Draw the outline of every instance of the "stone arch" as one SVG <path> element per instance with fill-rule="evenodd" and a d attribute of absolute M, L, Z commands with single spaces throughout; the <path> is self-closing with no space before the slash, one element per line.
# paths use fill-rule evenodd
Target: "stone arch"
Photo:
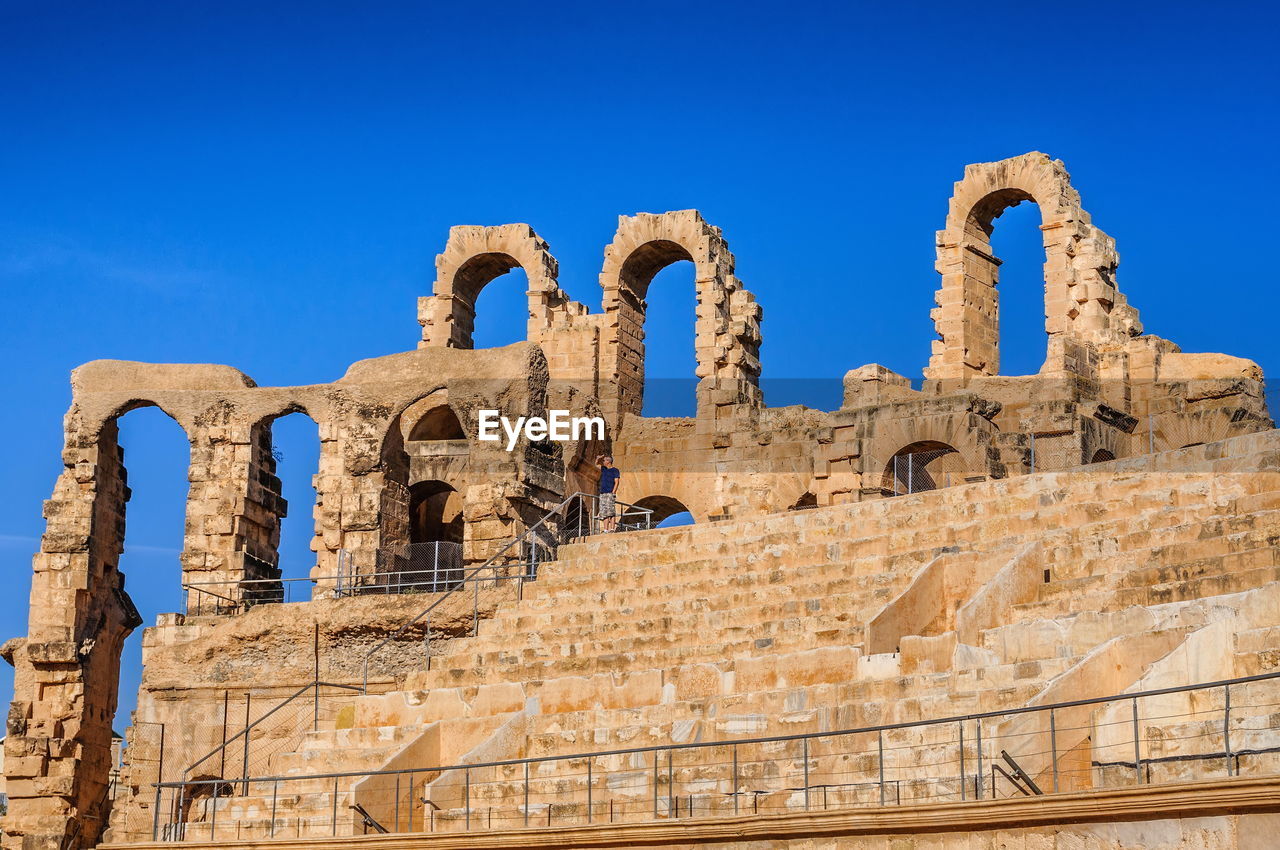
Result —
<path fill-rule="evenodd" d="M 410 428 L 408 439 L 412 441 L 438 441 L 465 440 L 466 436 L 461 422 L 454 411 L 447 404 L 442 402 L 426 411 Z"/>
<path fill-rule="evenodd" d="M 1030 200 L 1040 206 L 1045 252 L 1045 328 L 1048 338 L 1046 359 L 1041 371 L 1087 371 L 1086 358 L 1076 356 L 1071 344 L 1115 344 L 1142 333 L 1137 314 L 1117 288 L 1115 274 L 1119 261 L 1114 240 L 1092 224 L 1062 162 L 1037 151 L 1002 161 L 968 165 L 950 200 L 945 229 L 938 232 L 936 269 L 943 278 L 931 315 L 938 335 L 924 376 L 931 381 L 965 383 L 973 377 L 999 375 L 998 297 L 996 290 L 1000 260 L 993 255 L 989 239 L 995 220 L 1009 207 Z"/>
<path fill-rule="evenodd" d="M 601 357 L 606 412 L 616 424 L 624 413 L 639 414 L 643 405 L 644 369 L 644 324 L 648 286 L 657 272 L 674 262 L 686 260 L 694 263 L 697 304 L 695 341 L 699 417 L 715 418 L 717 408 L 748 404 L 756 407 L 762 402 L 759 386 L 760 307 L 734 274 L 734 259 L 720 230 L 706 222 L 696 210 L 619 217 L 617 233 L 606 249 L 601 277 L 605 323 Z"/>
<path fill-rule="evenodd" d="M 436 259 L 437 276 L 433 286 L 433 294 L 419 299 L 419 322 L 423 328 L 421 347 L 473 348 L 476 298 L 487 284 L 516 267 L 523 268 L 528 278 L 528 339 L 535 340 L 562 316 L 586 314 L 586 308 L 570 300 L 557 284 L 558 264 L 545 242 L 526 224 L 509 224 L 497 226 L 452 226 L 444 251 Z"/>
<path fill-rule="evenodd" d="M 970 472 L 960 451 L 950 444 L 933 440 L 921 440 L 904 446 L 888 458 L 883 471 L 881 486 L 882 494 L 887 496 L 912 494 L 963 483 L 965 478 Z"/>
<path fill-rule="evenodd" d="M 681 502 L 673 497 L 662 495 L 645 496 L 634 503 L 637 507 L 652 510 L 651 523 L 655 525 L 676 514 L 688 512 L 692 515 L 692 511 Z"/>
<path fill-rule="evenodd" d="M 1109 450 L 1105 448 L 1099 448 L 1094 452 L 1088 464 L 1094 464 L 1108 462 L 1116 459 L 1115 455 Z"/>
<path fill-rule="evenodd" d="M 463 540 L 463 494 L 447 482 L 439 480 L 417 481 L 409 489 L 410 543 L 445 542 L 461 544 Z"/>

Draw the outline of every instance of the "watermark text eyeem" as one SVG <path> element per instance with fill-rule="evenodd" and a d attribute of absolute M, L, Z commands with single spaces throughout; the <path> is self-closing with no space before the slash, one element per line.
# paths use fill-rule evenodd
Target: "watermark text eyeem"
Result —
<path fill-rule="evenodd" d="M 605 423 L 603 417 L 571 417 L 568 410 L 550 410 L 548 417 L 517 417 L 514 423 L 495 409 L 481 409 L 478 414 L 478 429 L 477 438 L 482 441 L 500 441 L 505 433 L 507 452 L 512 451 L 517 443 L 521 434 L 529 441 L 538 442 L 549 439 L 557 442 L 585 439 L 603 440 L 605 436 Z"/>

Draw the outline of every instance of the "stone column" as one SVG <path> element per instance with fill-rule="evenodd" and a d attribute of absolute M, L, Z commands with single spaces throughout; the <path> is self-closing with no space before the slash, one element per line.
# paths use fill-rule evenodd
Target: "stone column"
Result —
<path fill-rule="evenodd" d="M 6 848 L 58 847 L 73 834 L 82 846 L 93 845 L 104 827 L 111 756 L 111 725 L 117 703 L 121 644 L 141 621 L 125 590 L 117 565 L 124 538 L 124 508 L 128 493 L 114 419 L 95 432 L 85 428 L 74 405 L 67 417 L 67 437 L 63 457 L 65 466 L 43 511 L 48 524 L 34 565 L 28 638 L 11 653 L 17 673 L 15 698 L 9 713 L 5 746 L 5 768 L 10 810 L 2 846 Z"/>

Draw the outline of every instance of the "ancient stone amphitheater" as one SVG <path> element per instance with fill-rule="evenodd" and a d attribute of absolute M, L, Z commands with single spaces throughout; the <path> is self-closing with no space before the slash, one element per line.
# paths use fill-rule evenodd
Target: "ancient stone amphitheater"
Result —
<path fill-rule="evenodd" d="M 2 648 L 17 677 L 5 742 L 5 849 L 182 844 L 194 847 L 425 847 L 1256 848 L 1280 846 L 1280 438 L 1271 427 L 1258 366 L 1233 356 L 1187 353 L 1144 330 L 1117 285 L 1115 242 L 1091 222 L 1060 161 L 1035 153 L 965 168 L 938 236 L 937 339 L 921 385 L 873 364 L 848 371 L 838 410 L 767 406 L 759 384 L 760 308 L 738 277 L 723 234 L 694 211 L 624 217 L 604 255 L 601 312 L 568 298 L 547 245 L 526 225 L 452 228 L 431 295 L 420 300 L 418 349 L 357 363 L 333 384 L 269 389 L 230 367 L 95 361 L 74 371 L 62 471 L 44 511 L 48 528 L 35 559 L 29 635 Z M 117 419 L 152 404 L 182 426 L 192 446 L 181 580 L 187 605 L 147 628 L 137 712 L 115 719 L 122 640 L 141 623 L 118 568 L 128 493 Z M 1036 376 L 1000 376 L 994 222 L 1006 208 L 1029 199 L 1041 208 L 1045 249 L 1046 360 Z M 681 259 L 696 267 L 697 416 L 643 417 L 645 292 L 657 271 Z M 277 545 L 285 509 L 272 451 L 272 421 L 302 410 L 320 425 L 313 568 L 306 582 L 282 580 Z M 522 414 L 557 409 L 606 419 L 605 439 L 520 443 L 515 449 L 474 439 L 479 409 Z M 486 284 L 519 265 L 529 277 L 528 341 L 503 348 L 471 350 L 476 297 Z M 603 534 L 594 501 L 595 455 L 607 449 L 625 472 L 620 529 Z M 112 766 L 111 724 L 127 728 L 123 764 Z M 651 527 L 684 510 L 694 525 Z"/>

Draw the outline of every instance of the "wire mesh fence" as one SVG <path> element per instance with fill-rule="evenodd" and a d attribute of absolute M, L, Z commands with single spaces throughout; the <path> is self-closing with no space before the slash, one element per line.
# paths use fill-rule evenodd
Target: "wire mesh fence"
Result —
<path fill-rule="evenodd" d="M 281 700 L 255 699 L 251 693 L 244 693 L 243 699 L 231 700 L 229 693 L 223 703 L 222 740 L 214 748 L 185 766 L 182 772 L 184 779 L 210 777 L 220 782 L 247 784 L 250 776 L 272 773 L 281 767 L 281 757 L 297 752 L 307 734 L 326 728 L 332 728 L 338 714 L 361 689 L 353 686 L 314 681 Z"/>
<path fill-rule="evenodd" d="M 371 833 L 457 832 L 663 821 L 867 807 L 906 806 L 1082 792 L 1280 772 L 1280 672 L 1231 680 L 920 722 L 784 736 L 669 745 L 437 767 L 425 765 L 390 771 L 159 783 L 156 789 L 155 839 L 168 841 L 244 838 L 298 838 Z"/>

